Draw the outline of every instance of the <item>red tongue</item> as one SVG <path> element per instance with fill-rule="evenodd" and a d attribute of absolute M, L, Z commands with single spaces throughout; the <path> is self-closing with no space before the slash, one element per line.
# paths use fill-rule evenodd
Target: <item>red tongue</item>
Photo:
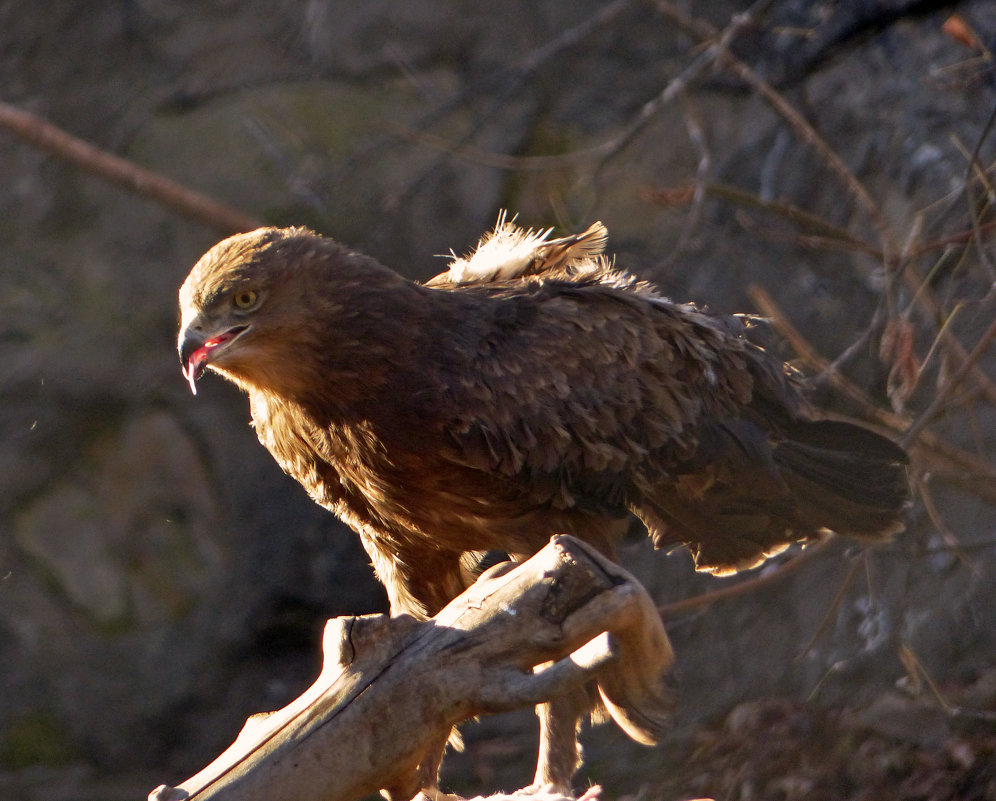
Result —
<path fill-rule="evenodd" d="M 192 394 L 197 395 L 196 382 L 203 373 L 210 352 L 215 348 L 232 338 L 232 334 L 226 333 L 209 339 L 199 348 L 189 358 L 185 375 L 189 383 Z"/>
<path fill-rule="evenodd" d="M 188 381 L 191 389 L 192 394 L 197 395 L 196 381 L 203 372 L 203 365 L 206 361 L 210 348 L 205 345 L 201 347 L 193 353 L 189 359 L 184 374 Z"/>

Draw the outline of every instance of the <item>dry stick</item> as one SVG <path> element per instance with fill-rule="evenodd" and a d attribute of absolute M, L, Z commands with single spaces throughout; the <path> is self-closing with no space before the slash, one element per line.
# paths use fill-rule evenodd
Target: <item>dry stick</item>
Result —
<path fill-rule="evenodd" d="M 840 156 L 791 105 L 747 64 L 728 51 L 724 55 L 724 60 L 734 73 L 762 95 L 790 125 L 804 142 L 814 149 L 831 169 L 837 175 L 870 218 L 883 243 L 884 261 L 887 266 L 899 250 L 892 231 L 871 195 L 846 164 Z"/>
<path fill-rule="evenodd" d="M 74 136 L 36 115 L 8 103 L 0 102 L 0 126 L 9 130 L 27 142 L 84 170 L 155 201 L 193 220 L 225 234 L 232 234 L 253 230 L 264 225 L 261 221 L 225 206 L 203 194 L 188 189 L 158 173 L 143 168 Z"/>
<path fill-rule="evenodd" d="M 994 320 L 973 349 L 952 376 L 946 381 L 926 408 L 900 438 L 900 443 L 906 445 L 913 441 L 927 424 L 928 425 L 941 410 L 944 404 L 953 392 L 963 381 L 985 352 L 996 337 L 996 320 Z"/>
<path fill-rule="evenodd" d="M 902 663 L 914 685 L 914 695 L 919 696 L 921 692 L 921 684 L 925 682 L 939 705 L 947 715 L 954 715 L 957 709 L 945 699 L 938 686 L 909 645 L 904 642 L 899 649 L 899 656 Z"/>
<path fill-rule="evenodd" d="M 665 619 L 721 601 L 752 592 L 775 583 L 791 575 L 819 554 L 824 552 L 835 539 L 836 535 L 830 534 L 814 545 L 808 547 L 798 555 L 787 560 L 770 572 L 759 574 L 740 583 L 671 603 L 658 606 L 658 613 Z"/>
<path fill-rule="evenodd" d="M 660 93 L 645 103 L 625 128 L 614 136 L 594 146 L 558 155 L 530 156 L 512 156 L 485 151 L 477 148 L 456 146 L 446 138 L 397 126 L 395 130 L 400 137 L 436 148 L 449 154 L 479 164 L 498 169 L 520 171 L 541 171 L 574 166 L 579 163 L 597 158 L 604 161 L 622 149 L 666 106 L 683 92 L 703 72 L 715 63 L 735 36 L 752 21 L 752 11 L 747 11 L 734 17 L 715 43 L 710 45 L 702 52 L 680 73 L 669 81 Z M 767 5 L 770 0 L 762 0 L 757 6 Z"/>
<path fill-rule="evenodd" d="M 594 679 L 611 716 L 632 738 L 647 744 L 661 740 L 673 704 L 662 681 L 674 655 L 651 598 L 633 577 L 586 544 L 567 536 L 557 536 L 526 563 L 491 570 L 429 621 L 383 615 L 338 618 L 328 621 L 323 638 L 324 666 L 314 685 L 283 709 L 250 718 L 234 743 L 210 764 L 175 788 L 163 784 L 148 796 L 153 801 L 352 801 L 384 788 L 387 799 L 410 799 L 434 776 L 436 743 L 441 745 L 454 724 L 478 714 L 504 711 L 535 704 Z M 534 666 L 553 661 L 544 669 L 534 672 Z"/>
<path fill-rule="evenodd" d="M 996 269 L 988 257 L 982 245 L 981 227 L 981 211 L 977 206 L 974 196 L 970 190 L 970 177 L 974 171 L 978 171 L 981 177 L 985 178 L 985 171 L 979 161 L 979 156 L 983 143 L 996 122 L 996 108 L 994 108 L 989 117 L 980 135 L 972 152 L 966 174 L 964 185 L 965 196 L 968 203 L 971 221 L 975 236 L 973 240 L 980 260 L 987 269 L 991 281 L 996 279 Z"/>
<path fill-rule="evenodd" d="M 388 131 L 408 140 L 433 142 L 444 155 L 435 159 L 392 197 L 391 204 L 396 207 L 410 197 L 427 176 L 438 170 L 440 161 L 445 161 L 446 156 L 461 149 L 477 135 L 507 101 L 546 63 L 564 51 L 578 46 L 586 37 L 609 23 L 630 5 L 633 0 L 616 0 L 599 9 L 596 13 L 574 26 L 566 29 L 540 47 L 532 51 L 520 62 L 496 74 L 500 82 L 500 90 L 492 97 L 488 107 L 456 142 L 445 142 L 440 138 L 414 132 L 425 131 L 428 127 L 483 93 L 485 86 L 494 83 L 495 73 L 488 77 L 485 82 L 473 82 L 444 104 L 435 108 L 408 126 L 386 126 Z M 349 161 L 354 161 L 365 152 L 371 153 L 380 144 L 375 141 L 352 153 Z"/>
<path fill-rule="evenodd" d="M 847 249 L 866 253 L 882 260 L 885 254 L 869 244 L 854 238 L 844 229 L 829 225 L 821 219 L 790 205 L 765 201 L 747 192 L 724 185 L 709 185 L 705 190 L 722 199 L 757 208 L 786 217 L 795 224 L 824 231 L 824 235 L 797 235 L 794 240 L 809 247 L 817 247 L 838 251 Z M 924 308 L 934 321 L 940 316 L 940 306 L 930 290 L 927 280 L 904 272 L 914 303 Z M 910 251 L 910 256 L 919 256 L 950 244 L 961 244 L 969 241 L 976 233 L 970 230 L 917 246 Z M 969 367 L 978 392 L 991 403 L 996 404 L 996 386 L 976 364 L 970 362 Z M 955 361 L 963 365 L 971 359 L 945 323 L 939 326 L 937 341 L 954 350 Z M 875 325 L 874 319 L 865 334 L 847 349 L 852 350 L 866 340 Z M 996 229 L 996 223 L 990 223 L 979 227 L 979 234 Z M 651 189 L 646 193 L 651 203 L 656 201 Z M 843 354 L 831 366 L 831 370 L 845 358 Z"/>
<path fill-rule="evenodd" d="M 951 245 L 966 244 L 976 239 L 982 239 L 984 234 L 989 234 L 996 230 L 996 222 L 980 224 L 975 228 L 946 235 L 920 244 L 911 250 L 911 257 L 921 256 L 944 248 Z"/>
<path fill-rule="evenodd" d="M 880 237 L 881 247 L 878 255 L 887 267 L 899 250 L 894 234 L 873 198 L 835 150 L 831 148 L 802 115 L 778 92 L 746 63 L 724 48 L 723 61 L 727 67 L 762 96 L 782 116 L 803 142 L 811 146 L 844 184 L 858 203 L 869 215 Z M 700 19 L 691 17 L 665 0 L 659 0 L 658 7 L 681 25 L 705 40 L 715 39 L 716 31 L 712 25 Z"/>
<path fill-rule="evenodd" d="M 831 618 L 838 612 L 847 592 L 853 583 L 862 562 L 857 559 L 852 562 L 833 599 L 806 644 L 796 657 L 796 661 L 801 661 L 809 654 L 824 631 L 828 628 Z M 861 553 L 862 559 L 867 559 L 867 552 Z"/>
<path fill-rule="evenodd" d="M 985 539 L 964 543 L 959 542 L 957 546 L 945 544 L 919 549 L 918 554 L 922 556 L 930 556 L 945 553 L 949 553 L 954 550 L 965 552 L 971 552 L 996 548 L 996 539 Z"/>
<path fill-rule="evenodd" d="M 681 95 L 682 114 L 689 140 L 699 155 L 695 179 L 692 183 L 692 194 L 690 200 L 690 209 L 682 226 L 679 236 L 670 252 L 659 265 L 658 269 L 661 274 L 665 274 L 677 261 L 688 245 L 698 227 L 704 211 L 707 183 L 706 178 L 711 170 L 712 158 L 701 123 L 687 95 Z"/>
<path fill-rule="evenodd" d="M 990 403 L 996 405 L 996 385 L 976 363 L 972 362 L 964 348 L 948 327 L 951 316 L 942 312 L 942 308 L 930 286 L 930 273 L 924 278 L 912 270 L 913 258 L 927 251 L 934 243 L 928 243 L 911 249 L 910 258 L 904 260 L 905 268 L 901 274 L 913 298 L 912 303 L 920 307 L 930 323 L 938 327 L 937 341 L 945 346 L 955 365 L 961 366 L 969 362 L 971 376 L 979 393 Z M 973 207 L 971 220 L 972 228 L 964 240 L 973 242 L 980 259 L 986 264 L 982 245 L 983 234 L 989 232 L 993 223 L 982 226 Z M 972 166 L 978 164 L 978 150 L 981 146 L 981 139 L 971 157 Z M 977 180 L 986 184 L 985 170 L 979 164 Z M 958 240 L 956 235 L 940 241 L 941 246 Z M 969 177 L 966 176 L 964 192 L 969 196 Z M 991 116 L 986 129 L 993 123 Z"/>
<path fill-rule="evenodd" d="M 825 374 L 829 383 L 838 391 L 857 405 L 863 415 L 888 428 L 898 432 L 905 431 L 910 422 L 906 418 L 884 410 L 876 404 L 857 386 L 836 370 L 832 369 L 830 365 L 788 320 L 767 290 L 757 284 L 750 284 L 747 288 L 747 293 L 753 303 L 763 317 L 770 319 L 780 336 L 786 340 L 799 357 L 813 369 Z"/>
<path fill-rule="evenodd" d="M 923 504 L 924 509 L 949 551 L 953 551 L 960 562 L 970 569 L 973 573 L 977 573 L 977 569 L 964 553 L 960 543 L 954 533 L 948 528 L 934 502 L 933 494 L 925 477 L 916 477 L 915 480 L 917 496 Z"/>
<path fill-rule="evenodd" d="M 886 265 L 900 251 L 892 231 L 876 202 L 839 155 L 826 142 L 800 113 L 777 91 L 745 62 L 731 52 L 725 39 L 717 39 L 718 32 L 715 27 L 703 20 L 689 17 L 685 12 L 666 0 L 658 0 L 657 5 L 660 10 L 704 40 L 713 42 L 709 50 L 718 50 L 720 59 L 742 80 L 756 91 L 786 120 L 803 142 L 811 146 L 843 183 L 871 219 L 882 241 Z"/>
<path fill-rule="evenodd" d="M 852 235 L 847 229 L 828 222 L 824 219 L 800 207 L 781 201 L 766 200 L 756 194 L 728 184 L 718 183 L 710 183 L 703 188 L 705 192 L 726 202 L 749 208 L 753 208 L 786 219 L 795 226 L 811 233 L 797 233 L 792 236 L 792 241 L 806 246 L 838 252 L 844 250 L 859 252 L 880 259 L 884 257 L 882 251 L 873 245 Z"/>
<path fill-rule="evenodd" d="M 961 343 L 950 330 L 950 323 L 958 307 L 949 314 L 944 312 L 930 286 L 931 271 L 924 278 L 912 270 L 913 256 L 923 255 L 931 246 L 941 246 L 960 241 L 974 241 L 978 251 L 982 251 L 982 233 L 990 231 L 990 225 L 980 226 L 973 218 L 973 230 L 946 238 L 937 243 L 927 243 L 911 250 L 910 258 L 904 260 L 905 269 L 901 273 L 911 295 L 910 306 L 917 306 L 932 325 L 938 328 L 935 345 L 930 346 L 932 352 L 938 343 L 943 344 L 956 367 L 961 369 L 967 362 L 977 393 L 996 406 L 996 385 L 969 355 Z M 908 315 L 908 308 L 902 314 Z"/>
<path fill-rule="evenodd" d="M 658 7 L 683 26 L 688 28 L 704 39 L 716 41 L 713 47 L 719 49 L 723 60 L 734 73 L 763 96 L 768 102 L 789 124 L 801 139 L 812 147 L 844 184 L 872 221 L 881 239 L 883 248 L 883 262 L 887 268 L 896 266 L 900 250 L 893 233 L 873 198 L 843 160 L 788 101 L 748 65 L 731 53 L 723 40 L 715 40 L 717 32 L 714 27 L 698 19 L 691 19 L 666 0 L 659 0 Z M 941 317 L 938 304 L 932 292 L 923 288 L 916 275 L 904 268 L 901 277 L 934 324 Z M 977 366 L 972 365 L 972 377 L 990 403 L 996 403 L 996 387 Z M 950 331 L 942 331 L 941 336 L 959 365 L 968 358 L 965 350 Z"/>
<path fill-rule="evenodd" d="M 757 90 L 796 130 L 800 137 L 816 150 L 844 183 L 871 218 L 884 246 L 883 263 L 889 266 L 898 252 L 898 246 L 889 227 L 872 197 L 839 155 L 820 137 L 809 123 L 775 90 L 746 64 L 731 54 L 727 54 L 726 60 L 737 75 Z M 933 294 L 911 270 L 902 270 L 902 279 L 935 324 L 940 315 L 940 306 Z M 984 373 L 971 363 L 973 378 L 991 404 L 996 402 L 996 388 Z M 951 332 L 942 329 L 940 335 L 946 345 L 952 350 L 957 362 L 964 363 L 968 358 L 965 350 Z"/>
<path fill-rule="evenodd" d="M 807 235 L 795 237 L 795 241 L 810 247 L 838 250 L 852 250 L 865 253 L 884 260 L 885 254 L 867 243 L 854 238 L 845 230 L 832 226 L 800 209 L 784 204 L 767 202 L 741 190 L 722 185 L 710 185 L 706 190 L 718 197 L 745 205 L 751 205 L 786 217 L 796 224 L 814 228 L 827 232 L 824 236 Z M 940 306 L 926 281 L 909 271 L 904 271 L 903 276 L 915 303 L 929 316 L 934 324 L 941 316 Z M 972 230 L 962 232 L 912 248 L 905 264 L 912 264 L 912 258 L 951 244 L 961 244 L 996 229 L 996 223 L 989 223 Z M 976 364 L 970 364 L 972 376 L 979 393 L 991 403 L 996 404 L 996 386 Z M 956 363 L 963 364 L 970 359 L 963 347 L 943 323 L 939 328 L 938 340 L 952 350 Z"/>
<path fill-rule="evenodd" d="M 918 276 L 909 270 L 904 270 L 903 275 L 908 287 L 934 326 L 945 317 L 934 293 L 920 281 Z M 959 367 L 969 359 L 969 355 L 963 346 L 951 332 L 949 327 L 940 325 L 938 335 L 948 349 L 948 353 Z M 979 391 L 989 403 L 996 405 L 996 386 L 975 363 L 969 363 L 972 378 Z"/>
<path fill-rule="evenodd" d="M 764 317 L 769 318 L 776 329 L 805 363 L 815 370 L 825 372 L 829 382 L 834 388 L 857 405 L 864 416 L 897 433 L 903 433 L 910 424 L 909 420 L 880 408 L 858 387 L 837 371 L 830 369 L 829 363 L 819 354 L 787 319 L 768 292 L 758 285 L 750 285 L 747 291 L 752 301 Z M 981 480 L 970 487 L 972 492 L 990 503 L 996 504 L 996 468 L 928 431 L 920 430 L 916 441 L 911 444 L 919 461 L 932 471 L 953 480 L 958 472 L 965 471 L 981 475 Z"/>

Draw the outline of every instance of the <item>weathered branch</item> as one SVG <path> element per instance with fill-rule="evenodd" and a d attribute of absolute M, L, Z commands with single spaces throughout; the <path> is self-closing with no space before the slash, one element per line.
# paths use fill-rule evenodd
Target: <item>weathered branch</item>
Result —
<path fill-rule="evenodd" d="M 476 715 L 536 704 L 594 678 L 611 715 L 632 737 L 647 743 L 660 738 L 671 703 L 662 680 L 672 661 L 672 651 L 652 600 L 632 576 L 576 539 L 561 535 L 526 563 L 498 565 L 428 622 L 382 615 L 333 619 L 327 623 L 323 644 L 325 663 L 319 678 L 304 694 L 280 711 L 251 717 L 234 743 L 211 764 L 176 788 L 161 786 L 149 796 L 150 801 L 263 801 L 350 801 L 383 789 L 391 799 L 409 798 L 421 789 L 425 761 L 431 761 L 454 724 Z"/>
<path fill-rule="evenodd" d="M 224 205 L 205 195 L 185 187 L 158 173 L 141 167 L 72 135 L 51 123 L 23 109 L 0 101 L 0 128 L 5 128 L 39 149 L 61 158 L 79 168 L 155 201 L 168 208 L 224 234 L 232 234 L 253 230 L 264 225 L 261 221 Z"/>

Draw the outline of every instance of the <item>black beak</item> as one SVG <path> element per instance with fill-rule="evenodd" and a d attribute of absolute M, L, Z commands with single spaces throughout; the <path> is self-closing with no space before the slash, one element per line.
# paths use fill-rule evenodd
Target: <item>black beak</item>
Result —
<path fill-rule="evenodd" d="M 226 348 L 235 340 L 249 329 L 250 325 L 240 325 L 206 338 L 200 325 L 181 330 L 178 339 L 178 350 L 184 375 L 188 380 L 192 393 L 196 395 L 196 383 L 217 353 Z"/>
<path fill-rule="evenodd" d="M 178 340 L 178 349 L 180 360 L 185 375 L 187 373 L 190 359 L 194 352 L 195 352 L 205 344 L 205 339 L 202 333 L 196 330 L 186 329 L 182 331 Z"/>

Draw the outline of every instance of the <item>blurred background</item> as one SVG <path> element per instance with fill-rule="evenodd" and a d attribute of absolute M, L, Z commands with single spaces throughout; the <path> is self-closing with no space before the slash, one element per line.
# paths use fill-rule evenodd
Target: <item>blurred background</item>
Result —
<path fill-rule="evenodd" d="M 694 574 L 688 556 L 628 544 L 624 558 L 663 606 L 678 655 L 675 682 L 680 698 L 672 741 L 652 750 L 635 746 L 609 724 L 585 733 L 586 763 L 577 783 L 602 782 L 609 797 L 767 799 L 996 798 L 996 461 L 994 132 L 996 8 L 989 0 L 773 0 L 753 6 L 731 0 L 519 0 L 474 4 L 449 0 L 304 1 L 49 0 L 40 7 L 0 1 L 0 99 L 267 224 L 305 224 L 371 254 L 410 278 L 425 279 L 444 269 L 442 254 L 466 252 L 507 208 L 525 225 L 575 231 L 602 219 L 618 266 L 656 281 L 672 298 L 771 317 L 770 347 L 809 373 L 816 398 L 840 415 L 869 422 L 912 447 L 916 499 L 907 533 L 874 551 L 836 541 L 788 572 L 794 551 L 749 576 L 720 580 Z M 0 796 L 21 801 L 117 801 L 191 776 L 231 742 L 247 715 L 285 705 L 316 677 L 325 618 L 383 610 L 385 601 L 355 537 L 284 477 L 251 432 L 246 400 L 230 385 L 209 377 L 192 398 L 175 356 L 176 289 L 200 254 L 230 232 L 107 182 L 0 128 Z M 535 720 L 529 710 L 466 726 L 467 750 L 446 760 L 448 786 L 469 795 L 528 784 L 535 757 Z M 751 581 L 726 600 L 681 602 Z"/>

